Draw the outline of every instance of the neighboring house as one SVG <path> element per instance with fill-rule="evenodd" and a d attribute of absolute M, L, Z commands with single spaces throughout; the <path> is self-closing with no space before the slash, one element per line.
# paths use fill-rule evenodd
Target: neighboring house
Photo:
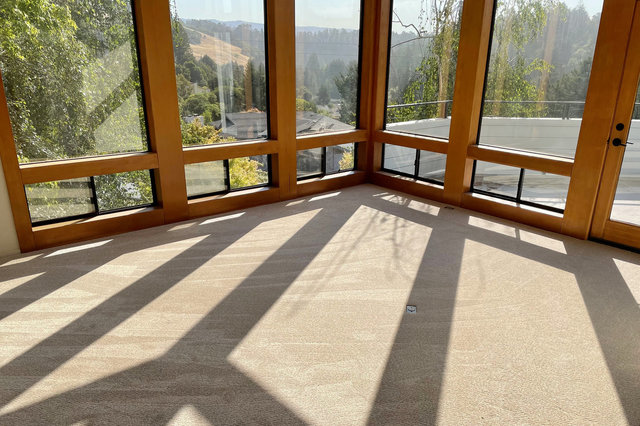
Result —
<path fill-rule="evenodd" d="M 341 122 L 335 119 L 310 111 L 298 111 L 296 114 L 296 130 L 298 135 L 313 134 L 323 132 L 330 132 L 352 130 L 353 126 Z"/>
<path fill-rule="evenodd" d="M 183 116 L 183 120 L 188 124 L 192 124 L 195 120 L 199 120 L 201 124 L 202 123 L 204 122 L 204 117 L 201 115 L 192 115 L 184 117 Z"/>
<path fill-rule="evenodd" d="M 266 138 L 268 134 L 267 127 L 267 114 L 264 112 L 240 112 L 236 113 L 226 113 L 224 126 L 221 119 L 212 123 L 217 129 L 222 129 L 222 136 L 227 137 L 233 137 L 240 140 L 247 139 Z"/>

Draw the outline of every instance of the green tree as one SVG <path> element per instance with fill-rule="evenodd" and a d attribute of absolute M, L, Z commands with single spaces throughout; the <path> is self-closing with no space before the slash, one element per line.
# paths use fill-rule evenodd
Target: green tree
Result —
<path fill-rule="evenodd" d="M 342 157 L 339 162 L 339 170 L 349 170 L 354 168 L 354 158 L 353 151 L 345 151 Z"/>
<path fill-rule="evenodd" d="M 339 108 L 340 120 L 344 123 L 355 126 L 356 124 L 358 97 L 358 67 L 356 62 L 352 62 L 347 69 L 346 73 L 342 74 L 335 78 L 335 84 L 342 98 L 342 102 Z"/>
<path fill-rule="evenodd" d="M 256 160 L 245 157 L 229 159 L 230 187 L 233 189 L 258 185 L 268 182 L 268 174 L 266 170 L 266 166 Z M 234 141 L 234 138 L 226 138 L 222 136 L 221 130 L 209 125 L 204 125 L 198 118 L 191 123 L 182 123 L 183 146 L 207 145 Z"/>
<path fill-rule="evenodd" d="M 226 138 L 221 135 L 221 130 L 209 125 L 204 125 L 199 119 L 195 119 L 192 123 L 182 123 L 182 137 L 184 146 L 205 145 L 234 141 L 234 138 Z"/>
<path fill-rule="evenodd" d="M 306 99 L 297 98 L 296 101 L 296 111 L 305 111 L 318 112 L 318 109 L 316 104 L 312 102 L 305 100 Z"/>
<path fill-rule="evenodd" d="M 229 160 L 229 165 L 230 185 L 232 189 L 254 186 L 266 183 L 268 180 L 268 173 L 261 169 L 261 164 L 260 162 L 247 157 L 240 158 L 234 158 Z"/>
<path fill-rule="evenodd" d="M 532 74 L 546 72 L 550 64 L 541 59 L 532 59 L 525 57 L 524 52 L 527 43 L 541 35 L 547 23 L 547 13 L 555 7 L 556 3 L 552 0 L 503 0 L 498 3 L 494 26 L 493 45 L 485 95 L 486 99 L 498 101 L 492 104 L 485 103 L 485 114 L 496 116 L 533 116 L 541 114 L 536 104 L 505 103 L 500 101 L 535 101 L 541 98 L 538 87 L 532 81 Z"/>
<path fill-rule="evenodd" d="M 328 105 L 330 101 L 329 91 L 325 85 L 322 85 L 319 90 L 318 95 L 318 103 L 321 105 Z"/>

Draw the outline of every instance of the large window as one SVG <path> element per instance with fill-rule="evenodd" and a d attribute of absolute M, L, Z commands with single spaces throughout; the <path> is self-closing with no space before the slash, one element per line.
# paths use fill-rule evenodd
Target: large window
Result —
<path fill-rule="evenodd" d="M 512 0 L 498 2 L 494 18 L 490 57 L 485 89 L 483 115 L 479 143 L 521 150 L 526 150 L 567 157 L 574 157 L 584 108 L 603 0 L 566 0 L 562 1 L 542 0 Z"/>
<path fill-rule="evenodd" d="M 131 4 L 124 0 L 67 1 L 63 0 L 38 0 L 27 2 L 12 0 L 5 0 L 0 11 L 0 64 L 19 161 L 23 163 L 148 150 L 148 144 L 138 62 L 138 56 Z"/>
<path fill-rule="evenodd" d="M 313 134 L 354 129 L 358 123 L 359 71 L 361 5 L 359 0 L 295 0 L 296 36 L 296 126 L 298 135 Z"/>
<path fill-rule="evenodd" d="M 267 73 L 264 4 L 263 0 L 238 0 L 222 2 L 211 0 L 173 0 L 172 5 L 172 25 L 176 74 L 182 132 L 182 141 L 184 146 L 203 145 L 253 139 L 266 139 L 268 135 L 268 118 Z"/>
<path fill-rule="evenodd" d="M 463 2 L 459 0 L 439 0 L 426 2 L 421 0 L 393 0 L 392 21 L 390 36 L 390 51 L 387 96 L 386 129 L 445 139 L 449 138 L 449 131 L 460 34 L 460 24 Z"/>
<path fill-rule="evenodd" d="M 1 11 L 0 44 L 0 63 L 18 157 L 21 163 L 58 160 L 107 154 L 148 151 L 148 141 L 132 4 L 124 0 L 65 1 L 61 0 L 36 0 L 28 3 L 11 0 L 4 3 Z M 155 199 L 152 175 L 148 169 L 130 172 L 26 185 L 25 190 L 32 222 L 36 224 L 92 215 L 153 204 Z"/>

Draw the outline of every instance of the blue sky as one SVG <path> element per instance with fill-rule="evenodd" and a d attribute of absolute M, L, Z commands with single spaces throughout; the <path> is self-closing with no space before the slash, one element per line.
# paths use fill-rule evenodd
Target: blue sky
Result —
<path fill-rule="evenodd" d="M 223 21 L 230 21 L 239 20 L 258 23 L 264 22 L 263 0 L 175 0 L 179 16 L 183 18 L 208 19 L 217 19 Z M 337 28 L 358 28 L 360 0 L 296 0 L 296 26 L 313 26 Z M 416 22 L 420 1 L 415 0 L 394 0 L 394 8 L 404 21 L 411 18 Z M 593 15 L 601 11 L 603 0 L 563 0 L 570 7 L 574 7 L 583 3 L 589 14 Z"/>

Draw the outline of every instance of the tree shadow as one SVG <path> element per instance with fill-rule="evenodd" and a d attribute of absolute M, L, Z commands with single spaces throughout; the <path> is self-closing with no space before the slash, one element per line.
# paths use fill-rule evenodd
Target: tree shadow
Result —
<path fill-rule="evenodd" d="M 455 304 L 462 263 L 465 241 L 474 241 L 574 274 L 627 420 L 631 424 L 640 424 L 640 308 L 613 259 L 620 259 L 640 265 L 640 255 L 539 230 L 523 225 L 507 222 L 515 231 L 512 237 L 469 224 L 469 220 L 459 221 L 452 227 L 447 222 L 455 221 L 454 215 L 442 208 L 438 215 L 441 223 L 433 226 L 430 217 L 394 203 L 383 209 L 398 218 L 434 227 L 408 302 L 418 306 L 417 315 L 405 315 L 397 333 L 369 420 L 370 424 L 404 423 L 409 424 L 436 424 L 441 403 L 442 391 Z M 567 254 L 561 254 L 544 246 L 524 241 L 519 237 L 522 231 L 561 243 Z M 476 217 L 491 221 L 496 219 L 489 216 L 463 211 L 462 217 Z"/>
<path fill-rule="evenodd" d="M 442 395 L 465 245 L 469 241 L 480 243 L 575 275 L 583 299 L 629 424 L 640 424 L 640 310 L 616 264 L 617 259 L 640 265 L 640 256 L 611 248 L 591 244 L 512 223 L 515 235 L 506 235 L 468 223 L 472 217 L 502 223 L 490 217 L 457 209 L 452 211 L 437 203 L 418 201 L 440 208 L 436 215 L 412 209 L 409 202 L 414 198 L 367 185 L 319 202 L 296 204 L 283 210 L 281 205 L 261 207 L 260 214 L 234 223 L 234 232 L 226 232 L 225 224 L 159 237 L 144 233 L 138 235 L 151 238 L 136 248 L 140 250 L 191 237 L 204 238 L 0 369 L 0 402 L 5 405 L 127 319 L 259 225 L 267 221 L 317 209 L 317 213 L 178 341 L 167 353 L 153 360 L 1 416 L 0 423 L 17 424 L 41 423 L 64 424 L 85 421 L 95 424 L 167 423 L 185 406 L 191 405 L 206 419 L 215 424 L 294 424 L 305 423 L 304 419 L 228 362 L 231 353 L 359 208 L 365 207 L 381 211 L 397 220 L 405 220 L 431 228 L 431 234 L 413 238 L 429 238 L 407 303 L 418 305 L 418 314 L 402 316 L 368 419 L 369 424 L 407 423 L 436 424 L 442 402 Z M 520 236 L 523 231 L 561 243 L 564 253 L 525 240 Z M 380 195 L 389 194 L 405 202 L 391 202 Z M 125 252 L 124 245 L 117 245 L 123 249 L 109 255 L 110 260 Z M 372 232 L 372 224 L 367 224 L 362 233 Z M 54 287 L 64 285 L 61 279 Z"/>
<path fill-rule="evenodd" d="M 237 286 L 164 355 L 156 359 L 0 417 L 0 423 L 21 424 L 39 423 L 64 424 L 88 421 L 94 424 L 167 423 L 184 405 L 190 405 L 213 424 L 243 424 L 248 423 L 291 424 L 304 423 L 298 416 L 228 363 L 227 357 L 353 214 L 357 206 L 341 208 L 339 215 L 322 208 L 251 274 Z M 206 237 L 171 260 L 74 321 L 0 369 L 0 394 L 5 405 L 127 319 L 263 221 L 283 217 L 281 210 L 278 215 L 258 216 L 233 233 L 233 237 L 217 243 L 218 234 Z M 302 212 L 317 209 L 319 204 L 303 206 Z"/>

